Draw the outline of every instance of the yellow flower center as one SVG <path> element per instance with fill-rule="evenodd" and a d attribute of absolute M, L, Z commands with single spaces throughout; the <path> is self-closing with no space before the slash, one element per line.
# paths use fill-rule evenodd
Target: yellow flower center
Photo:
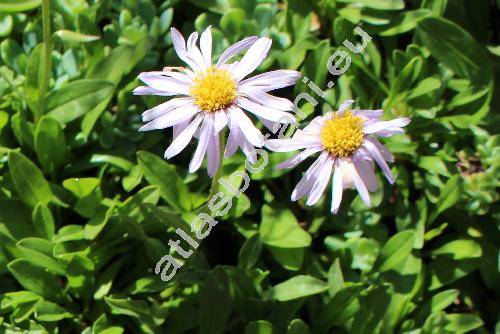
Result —
<path fill-rule="evenodd" d="M 359 117 L 353 115 L 349 110 L 341 116 L 334 116 L 330 119 L 326 120 L 321 132 L 321 138 L 323 147 L 333 155 L 339 157 L 346 157 L 352 155 L 359 147 L 363 142 L 363 133 L 362 129 L 364 121 Z"/>
<path fill-rule="evenodd" d="M 194 83 L 190 89 L 190 93 L 195 99 L 195 104 L 202 110 L 210 112 L 213 112 L 226 107 L 232 103 L 237 98 L 237 87 L 235 82 L 227 70 L 217 68 L 213 66 L 207 69 L 206 72 L 199 75 L 194 79 Z"/>

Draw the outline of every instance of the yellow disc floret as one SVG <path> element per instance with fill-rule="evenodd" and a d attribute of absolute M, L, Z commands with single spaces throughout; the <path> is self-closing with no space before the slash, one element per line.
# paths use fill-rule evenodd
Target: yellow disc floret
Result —
<path fill-rule="evenodd" d="M 321 138 L 323 147 L 333 155 L 337 157 L 346 157 L 352 155 L 359 147 L 363 142 L 363 132 L 362 130 L 364 121 L 360 117 L 353 115 L 349 110 L 341 116 L 334 116 L 330 119 L 326 120 L 321 132 Z"/>
<path fill-rule="evenodd" d="M 212 66 L 207 69 L 204 73 L 200 74 L 194 79 L 194 83 L 190 89 L 190 93 L 195 99 L 195 104 L 202 110 L 212 112 L 219 110 L 228 106 L 237 98 L 237 87 L 235 82 L 228 71 Z"/>

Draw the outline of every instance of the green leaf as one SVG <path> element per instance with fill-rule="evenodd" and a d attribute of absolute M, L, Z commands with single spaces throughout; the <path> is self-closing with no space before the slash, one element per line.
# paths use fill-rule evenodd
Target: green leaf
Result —
<path fill-rule="evenodd" d="M 59 30 L 54 33 L 54 37 L 55 36 L 59 38 L 63 41 L 67 42 L 82 43 L 86 43 L 96 41 L 100 39 L 100 36 L 88 35 L 72 31 L 66 30 Z"/>
<path fill-rule="evenodd" d="M 243 25 L 246 19 L 246 12 L 239 8 L 231 8 L 221 17 L 220 24 L 221 29 L 229 36 L 237 36 L 241 34 L 243 27 Z"/>
<path fill-rule="evenodd" d="M 413 248 L 414 242 L 414 236 L 415 232 L 412 230 L 407 230 L 398 233 L 390 238 L 382 248 L 380 252 L 379 258 L 377 259 L 378 269 L 383 272 L 388 271 L 394 268 L 399 264 L 405 260 L 410 254 Z"/>
<path fill-rule="evenodd" d="M 262 248 L 262 242 L 258 234 L 255 234 L 247 240 L 245 242 L 241 248 L 238 255 L 238 267 L 245 269 L 250 269 L 254 267 L 258 260 L 261 254 Z"/>
<path fill-rule="evenodd" d="M 47 116 L 43 116 L 37 124 L 35 132 L 35 150 L 39 161 L 48 174 L 55 175 L 61 165 L 65 162 L 67 154 L 66 140 L 61 125 L 55 120 Z"/>
<path fill-rule="evenodd" d="M 275 299 L 279 301 L 287 301 L 305 297 L 321 293 L 325 291 L 329 288 L 329 285 L 325 282 L 311 276 L 301 275 L 292 278 L 273 287 L 267 292 L 270 298 Z"/>
<path fill-rule="evenodd" d="M 391 36 L 400 34 L 405 33 L 415 28 L 420 20 L 431 15 L 430 11 L 426 9 L 416 9 L 418 10 L 406 11 L 401 13 L 396 20 L 392 21 L 389 25 L 388 28 L 383 30 L 380 34 L 382 36 Z"/>
<path fill-rule="evenodd" d="M 287 331 L 287 334 L 310 334 L 310 332 L 309 328 L 305 322 L 300 319 L 294 319 L 290 324 Z"/>
<path fill-rule="evenodd" d="M 404 8 L 405 4 L 403 0 L 338 0 L 338 2 L 345 3 L 349 3 L 355 7 L 363 7 L 382 10 L 399 10 Z"/>
<path fill-rule="evenodd" d="M 362 306 L 353 321 L 350 333 L 355 334 L 369 334 L 378 333 L 383 323 L 384 317 L 391 300 L 391 297 L 386 287 L 379 286 L 370 291 L 366 297 L 361 299 L 360 303 Z"/>
<path fill-rule="evenodd" d="M 35 115 L 38 113 L 40 108 L 40 88 L 42 84 L 43 77 L 43 67 L 45 63 L 44 44 L 42 43 L 36 46 L 31 52 L 29 56 L 28 61 L 26 68 L 26 98 L 28 105 Z"/>
<path fill-rule="evenodd" d="M 100 179 L 96 178 L 93 178 L 75 178 L 67 179 L 62 182 L 63 187 L 70 191 L 73 195 L 80 199 L 85 197 L 91 194 L 94 190 L 100 183 Z"/>
<path fill-rule="evenodd" d="M 418 161 L 418 166 L 423 169 L 427 172 L 433 174 L 439 174 L 445 176 L 450 176 L 450 174 L 444 162 L 439 157 L 435 156 L 421 156 Z"/>
<path fill-rule="evenodd" d="M 422 20 L 418 23 L 418 35 L 423 43 L 437 60 L 447 66 L 462 78 L 466 78 L 478 84 L 488 84 L 492 79 L 492 66 L 491 61 L 484 47 L 480 44 L 465 30 L 450 21 L 434 17 L 429 17 Z"/>
<path fill-rule="evenodd" d="M 273 332 L 273 327 L 271 323 L 267 321 L 263 320 L 257 320 L 259 321 L 254 321 L 249 323 L 245 328 L 244 334 L 272 334 Z"/>
<path fill-rule="evenodd" d="M 306 248 L 282 248 L 270 246 L 268 245 L 267 247 L 275 260 L 284 268 L 288 270 L 295 271 L 300 269 L 303 263 L 305 254 L 306 252 Z"/>
<path fill-rule="evenodd" d="M 102 103 L 111 99 L 114 89 L 114 85 L 110 82 L 101 80 L 81 79 L 72 82 L 53 92 L 47 96 L 45 105 L 46 113 L 63 125 L 68 123 L 96 109 L 103 109 L 107 106 Z"/>
<path fill-rule="evenodd" d="M 22 258 L 33 263 L 35 265 L 45 268 L 54 273 L 59 275 L 63 275 L 65 274 L 64 270 L 61 265 L 53 256 L 53 249 L 52 244 L 48 241 L 44 239 L 32 237 L 28 237 L 21 240 L 17 243 L 17 247 L 23 252 L 24 256 L 17 256 L 18 258 Z"/>
<path fill-rule="evenodd" d="M 34 226 L 34 230 L 41 236 L 50 241 L 53 237 L 55 232 L 55 224 L 53 216 L 49 208 L 45 205 L 39 203 L 33 210 L 32 218 Z"/>
<path fill-rule="evenodd" d="M 57 322 L 63 319 L 68 318 L 72 318 L 73 315 L 58 305 L 54 303 L 43 300 L 39 300 L 35 306 L 35 316 L 38 321 L 47 322 Z"/>
<path fill-rule="evenodd" d="M 7 266 L 12 275 L 14 276 L 21 286 L 42 296 L 49 299 L 56 299 L 60 298 L 62 289 L 62 283 L 57 276 L 49 273 L 41 267 L 35 265 L 30 261 L 22 259 L 11 261 Z"/>
<path fill-rule="evenodd" d="M 163 199 L 173 208 L 180 211 L 190 211 L 191 206 L 188 189 L 186 185 L 185 185 L 173 166 L 169 164 L 159 157 L 146 151 L 138 151 L 137 156 L 138 162 L 144 172 L 144 175 L 148 182 L 153 185 L 157 185 L 160 189 L 160 193 Z"/>
<path fill-rule="evenodd" d="M 433 250 L 432 253 L 433 256 L 445 256 L 455 260 L 460 260 L 470 258 L 478 258 L 482 256 L 482 250 L 480 245 L 474 241 L 469 239 L 460 239 L 458 240 L 454 240 L 445 244 L 437 249 Z"/>
<path fill-rule="evenodd" d="M 264 205 L 262 209 L 262 222 L 259 227 L 260 236 L 264 244 L 281 248 L 300 248 L 309 246 L 311 243 L 311 236 L 299 226 L 295 217 L 291 211 L 286 209 L 274 209 L 268 205 Z"/>
<path fill-rule="evenodd" d="M 230 296 L 230 291 L 228 277 L 222 269 L 216 269 L 210 273 L 200 292 L 199 334 L 215 334 L 224 333 L 226 325 L 232 310 L 232 304 Z M 214 307 L 214 301 L 217 301 L 218 306 Z"/>
<path fill-rule="evenodd" d="M 20 152 L 11 151 L 9 154 L 8 159 L 10 173 L 17 191 L 23 201 L 29 206 L 34 207 L 39 203 L 46 205 L 53 199 L 53 195 L 49 185 L 42 173 L 35 164 L 34 164 Z"/>
<path fill-rule="evenodd" d="M 30 10 L 36 8 L 41 5 L 42 1 L 43 0 L 0 0 L 0 12 L 12 12 L 12 13 L 25 11 Z"/>
<path fill-rule="evenodd" d="M 332 326 L 339 326 L 345 323 L 355 315 L 358 311 L 360 309 L 359 296 L 363 288 L 362 284 L 353 284 L 341 289 L 335 295 L 321 310 L 319 314 L 318 319 L 315 325 L 315 332 L 321 333 L 325 333 L 329 331 Z"/>
<path fill-rule="evenodd" d="M 462 181 L 460 175 L 455 175 L 450 178 L 442 189 L 437 201 L 437 205 L 430 217 L 430 222 L 434 221 L 439 215 L 439 214 L 443 212 L 454 205 L 461 198 L 462 192 Z"/>

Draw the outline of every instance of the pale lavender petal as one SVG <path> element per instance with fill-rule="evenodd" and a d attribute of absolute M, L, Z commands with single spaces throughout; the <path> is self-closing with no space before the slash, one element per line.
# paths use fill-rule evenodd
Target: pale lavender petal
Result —
<path fill-rule="evenodd" d="M 332 195 L 331 212 L 335 214 L 338 212 L 342 200 L 343 190 L 343 178 L 342 163 L 340 160 L 337 164 L 336 162 L 336 167 L 334 172 L 332 186 Z"/>
<path fill-rule="evenodd" d="M 373 142 L 370 138 L 366 138 L 363 144 L 363 145 L 370 153 L 373 158 L 381 168 L 389 183 L 392 184 L 394 183 L 394 179 L 390 170 L 390 169 L 381 153 L 378 148 Z"/>
<path fill-rule="evenodd" d="M 402 132 L 402 128 L 409 124 L 410 120 L 409 118 L 398 118 L 388 121 L 380 121 L 371 123 L 364 126 L 363 132 L 366 134 L 376 134 L 382 131 L 388 131 L 398 133 Z"/>
<path fill-rule="evenodd" d="M 142 118 L 143 122 L 147 122 L 157 118 L 165 115 L 171 111 L 178 108 L 188 105 L 190 105 L 194 107 L 193 103 L 193 99 L 189 98 L 174 98 L 142 113 Z"/>
<path fill-rule="evenodd" d="M 244 97 L 239 97 L 236 102 L 237 105 L 244 109 L 249 111 L 253 113 L 257 116 L 268 120 L 274 122 L 283 123 L 287 124 L 288 123 L 294 123 L 296 122 L 295 118 L 292 114 L 285 112 L 269 108 L 251 101 Z"/>
<path fill-rule="evenodd" d="M 187 43 L 187 51 L 189 55 L 190 58 L 195 62 L 199 69 L 203 70 L 206 69 L 207 65 L 200 50 L 196 44 L 196 43 L 198 39 L 198 34 L 197 32 L 193 32 L 189 37 Z"/>
<path fill-rule="evenodd" d="M 199 109 L 191 105 L 188 105 L 181 107 L 171 111 L 166 114 L 151 121 L 140 128 L 139 131 L 146 131 L 158 129 L 163 129 L 175 125 L 184 121 L 192 117 L 199 112 Z"/>
<path fill-rule="evenodd" d="M 229 128 L 230 130 L 225 150 L 225 157 L 228 158 L 235 154 L 239 146 L 240 140 L 240 136 L 243 136 L 240 129 L 236 123 L 232 121 L 231 116 L 229 119 Z"/>
<path fill-rule="evenodd" d="M 173 131 L 173 138 L 175 138 L 191 123 L 192 119 L 193 118 L 189 118 L 182 122 L 177 124 L 172 127 Z"/>
<path fill-rule="evenodd" d="M 173 45 L 176 52 L 180 59 L 190 66 L 193 70 L 198 71 L 202 69 L 196 64 L 196 62 L 191 59 L 186 48 L 186 43 L 184 38 L 180 32 L 176 29 L 172 27 L 171 29 L 171 33 Z"/>
<path fill-rule="evenodd" d="M 250 119 L 240 108 L 236 107 L 229 108 L 229 114 L 231 118 L 231 122 L 232 122 L 238 126 L 243 134 L 253 146 L 260 147 L 264 144 L 264 138 L 260 131 L 255 127 Z"/>
<path fill-rule="evenodd" d="M 372 161 L 360 160 L 356 160 L 358 161 L 354 161 L 354 165 L 357 171 L 357 172 L 370 192 L 374 192 L 377 190 L 378 186 L 376 178 L 373 169 L 373 163 Z"/>
<path fill-rule="evenodd" d="M 311 190 L 305 205 L 311 206 L 318 202 L 325 190 L 330 180 L 331 176 L 332 169 L 335 159 L 332 157 L 328 157 L 326 161 L 322 167 L 321 167 L 317 173 L 316 180 Z"/>
<path fill-rule="evenodd" d="M 366 205 L 366 206 L 370 207 L 370 196 L 366 185 L 360 175 L 359 175 L 357 170 L 354 164 L 350 164 L 349 168 L 349 172 L 351 175 L 354 184 L 361 198 Z"/>
<path fill-rule="evenodd" d="M 189 143 L 193 137 L 194 133 L 203 119 L 203 115 L 198 115 L 184 130 L 183 132 L 176 137 L 166 151 L 164 157 L 167 159 L 169 159 L 181 152 Z"/>
<path fill-rule="evenodd" d="M 345 101 L 339 106 L 338 111 L 338 112 L 341 116 L 344 112 L 344 111 L 348 110 L 350 107 L 355 101 L 351 99 Z"/>
<path fill-rule="evenodd" d="M 253 44 L 246 53 L 232 72 L 233 78 L 238 82 L 256 69 L 262 62 L 266 57 L 271 46 L 272 40 L 266 37 L 262 37 Z"/>
<path fill-rule="evenodd" d="M 305 128 L 304 126 L 303 132 L 306 133 L 313 133 L 319 135 L 323 126 L 325 122 L 325 120 L 329 117 L 321 116 L 316 116 Z"/>
<path fill-rule="evenodd" d="M 220 110 L 212 113 L 214 121 L 214 133 L 218 133 L 227 126 L 228 122 L 228 117 L 226 111 L 227 110 Z"/>
<path fill-rule="evenodd" d="M 266 92 L 290 86 L 294 85 L 296 81 L 301 77 L 301 73 L 296 71 L 290 70 L 276 70 L 257 75 L 239 82 L 238 87 L 244 88 L 251 87 L 257 87 Z"/>
<path fill-rule="evenodd" d="M 316 147 L 321 145 L 321 139 L 315 136 L 302 136 L 298 138 L 294 136 L 294 137 L 290 138 L 278 139 L 271 139 L 266 141 L 265 146 L 269 149 L 275 152 L 288 152 L 297 150 L 309 147 Z"/>
<path fill-rule="evenodd" d="M 142 73 L 137 77 L 147 85 L 154 89 L 154 90 L 171 94 L 189 95 L 189 91 L 190 87 L 186 82 L 181 81 L 174 78 L 152 73 L 146 72 Z"/>
<path fill-rule="evenodd" d="M 258 40 L 258 36 L 252 36 L 244 39 L 232 45 L 225 50 L 220 57 L 217 63 L 218 68 L 219 67 L 225 64 L 229 59 L 245 50 L 249 48 Z"/>
<path fill-rule="evenodd" d="M 210 139 L 213 135 L 212 129 L 213 129 L 212 123 L 212 119 L 209 117 L 204 117 L 204 120 L 200 130 L 198 144 L 192 159 L 189 166 L 189 172 L 193 173 L 199 169 L 202 163 L 210 141 Z"/>
<path fill-rule="evenodd" d="M 206 66 L 211 66 L 212 62 L 212 37 L 211 26 L 210 26 L 206 28 L 206 29 L 202 34 L 200 40 L 200 44 L 201 52 L 205 61 Z"/>
<path fill-rule="evenodd" d="M 292 201 L 296 201 L 304 196 L 309 193 L 315 182 L 317 173 L 325 163 L 329 157 L 327 152 L 323 152 L 320 156 L 309 168 L 304 174 L 292 193 L 291 198 Z"/>
<path fill-rule="evenodd" d="M 320 146 L 316 146 L 314 147 L 310 147 L 301 152 L 293 157 L 281 163 L 276 167 L 279 169 L 292 168 L 296 166 L 303 161 L 312 155 L 319 152 L 323 150 L 324 149 Z"/>
<path fill-rule="evenodd" d="M 177 93 L 169 92 L 164 92 L 156 90 L 148 86 L 139 86 L 134 89 L 133 92 L 134 95 L 148 95 L 167 96 L 171 96 L 178 95 Z"/>
<path fill-rule="evenodd" d="M 250 99 L 260 104 L 270 108 L 275 109 L 282 111 L 293 111 L 293 104 L 290 100 L 283 98 L 273 96 L 257 88 L 253 87 L 247 87 L 240 90 L 240 92 Z"/>
<path fill-rule="evenodd" d="M 210 140 L 208 145 L 207 154 L 207 171 L 209 176 L 212 177 L 216 174 L 220 164 L 220 152 L 219 133 L 210 136 Z M 213 127 L 211 131 L 213 134 Z"/>
<path fill-rule="evenodd" d="M 393 161 L 394 163 L 394 157 L 390 151 L 377 139 L 371 136 L 366 136 L 365 139 L 366 141 L 370 141 L 372 143 L 377 147 L 383 158 L 385 160 L 392 163 Z"/>
<path fill-rule="evenodd" d="M 244 135 L 243 135 L 238 138 L 239 140 L 239 147 L 240 147 L 247 158 L 248 161 L 253 164 L 257 161 L 257 154 L 255 149 L 253 145 L 248 141 Z"/>
<path fill-rule="evenodd" d="M 354 115 L 359 116 L 360 116 L 369 120 L 374 120 L 378 121 L 383 115 L 384 111 L 380 109 L 378 110 L 354 110 Z"/>

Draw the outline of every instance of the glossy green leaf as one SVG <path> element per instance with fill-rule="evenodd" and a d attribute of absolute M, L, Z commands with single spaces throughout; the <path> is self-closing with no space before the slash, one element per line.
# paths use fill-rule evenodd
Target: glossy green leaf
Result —
<path fill-rule="evenodd" d="M 270 298 L 275 299 L 279 301 L 285 301 L 292 300 L 309 296 L 321 293 L 328 289 L 328 284 L 325 282 L 311 276 L 299 275 L 292 278 L 286 281 L 274 286 L 268 291 Z"/>

